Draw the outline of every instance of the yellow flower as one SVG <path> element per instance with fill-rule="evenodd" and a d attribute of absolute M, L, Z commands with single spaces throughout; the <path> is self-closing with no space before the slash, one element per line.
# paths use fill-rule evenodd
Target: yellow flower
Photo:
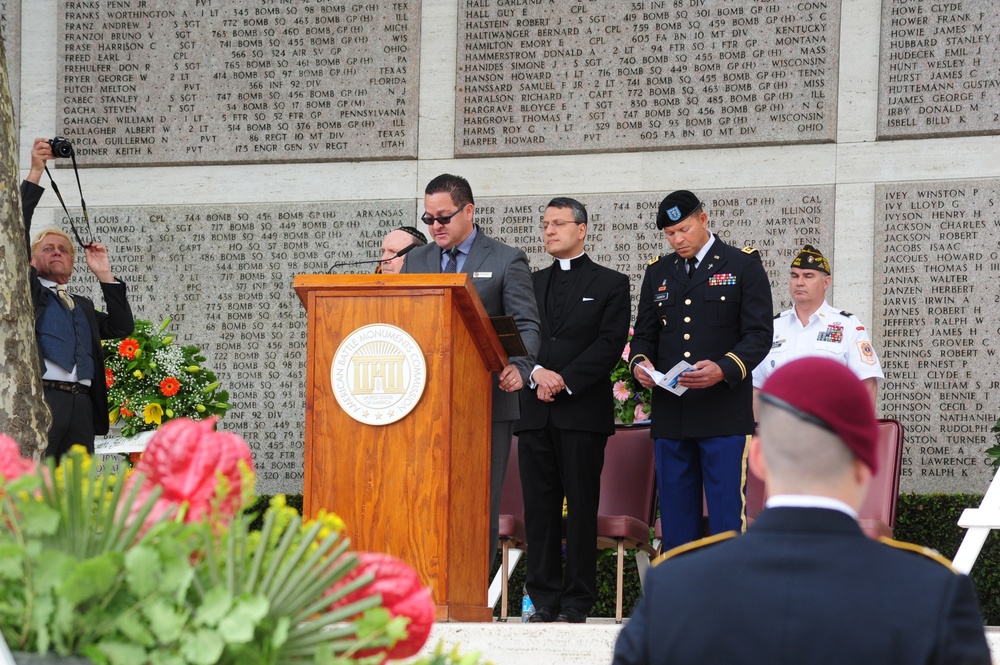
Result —
<path fill-rule="evenodd" d="M 317 540 L 323 540 L 333 532 L 342 533 L 346 527 L 342 519 L 337 515 L 333 513 L 329 513 L 324 509 L 320 509 L 316 519 L 319 522 L 323 525 L 317 536 Z"/>
<path fill-rule="evenodd" d="M 133 372 L 133 376 L 137 379 L 142 379 L 143 375 L 141 371 L 137 369 Z"/>
<path fill-rule="evenodd" d="M 163 409 L 162 409 L 161 405 L 154 403 L 150 403 L 143 409 L 144 423 L 149 424 L 154 423 L 158 425 L 162 424 Z"/>

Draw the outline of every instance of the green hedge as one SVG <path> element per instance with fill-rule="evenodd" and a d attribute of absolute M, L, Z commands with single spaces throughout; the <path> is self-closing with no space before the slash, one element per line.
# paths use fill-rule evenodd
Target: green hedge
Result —
<path fill-rule="evenodd" d="M 980 506 L 982 494 L 902 494 L 899 500 L 895 537 L 900 540 L 921 544 L 934 549 L 950 559 L 954 557 L 966 531 L 956 525 L 963 509 Z M 976 586 L 986 625 L 1000 626 L 1000 532 L 994 530 L 987 539 L 971 575 Z M 614 550 L 604 550 L 598 561 L 598 600 L 591 612 L 591 617 L 615 617 L 616 560 Z M 625 562 L 623 605 L 626 617 L 639 597 L 640 591 L 633 551 L 628 551 Z M 525 557 L 521 558 L 511 578 L 508 611 L 512 621 L 519 621 L 525 572 Z M 270 497 L 263 496 L 250 512 L 262 513 Z M 288 495 L 288 504 L 301 510 L 301 495 Z M 500 567 L 499 549 L 490 575 Z M 499 604 L 494 614 L 499 617 Z"/>
<path fill-rule="evenodd" d="M 954 557 L 967 530 L 957 527 L 957 521 L 965 508 L 978 507 L 984 496 L 980 494 L 905 494 L 900 496 L 897 518 L 897 525 L 893 535 L 896 539 L 920 544 L 933 548 L 949 559 Z M 986 625 L 1000 627 L 1000 533 L 994 529 L 988 536 L 971 572 L 971 577 L 975 584 Z"/>

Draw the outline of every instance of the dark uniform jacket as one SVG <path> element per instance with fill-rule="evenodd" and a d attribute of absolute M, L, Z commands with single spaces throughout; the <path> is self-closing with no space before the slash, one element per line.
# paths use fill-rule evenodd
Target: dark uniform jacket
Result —
<path fill-rule="evenodd" d="M 771 288 L 758 252 L 750 248 L 742 250 L 726 245 L 717 237 L 691 279 L 687 275 L 685 261 L 675 253 L 653 261 L 646 269 L 640 292 L 639 305 L 631 348 L 631 359 L 644 354 L 660 372 L 666 372 L 682 359 L 694 364 L 701 360 L 711 360 L 719 365 L 726 379 L 706 389 L 689 389 L 680 397 L 654 387 L 651 437 L 675 439 L 752 434 L 754 429 L 751 372 L 769 351 L 773 334 Z"/>
<path fill-rule="evenodd" d="M 557 322 L 548 310 L 549 290 L 553 275 L 558 268 L 557 263 L 532 275 L 536 301 L 539 306 L 541 325 L 541 344 L 536 364 L 561 375 L 572 394 L 563 391 L 557 394 L 553 402 L 539 400 L 535 389 L 526 386 L 521 392 L 521 419 L 515 427 L 515 432 L 543 428 L 550 416 L 555 427 L 562 429 L 614 434 L 613 396 L 610 375 L 622 353 L 627 337 L 630 312 L 629 282 L 625 275 L 597 264 L 585 255 L 578 260 L 580 274 L 573 283 L 561 320 Z"/>
<path fill-rule="evenodd" d="M 104 355 L 100 340 L 124 337 L 132 333 L 134 326 L 133 315 L 126 297 L 126 285 L 117 280 L 115 283 L 100 283 L 108 313 L 96 311 L 91 299 L 71 293 L 74 302 L 86 313 L 92 340 L 91 350 L 95 367 L 95 377 L 89 377 L 92 381 L 89 394 L 93 408 L 94 429 L 96 434 L 103 435 L 109 431 L 109 408 L 105 376 Z M 25 180 L 21 185 L 22 207 L 25 219 L 25 229 L 29 258 L 31 241 L 30 227 L 34 209 L 45 189 Z M 45 310 L 49 297 L 58 297 L 39 282 L 35 268 L 31 266 L 29 278 L 30 292 L 37 322 Z M 46 370 L 39 343 L 39 361 L 41 372 Z"/>
<path fill-rule="evenodd" d="M 852 517 L 833 509 L 781 507 L 767 509 L 744 535 L 670 558 L 647 572 L 644 595 L 618 638 L 613 665 L 761 665 L 870 665 L 965 664 L 988 665 L 991 660 L 973 587 L 969 578 L 922 554 L 900 548 L 922 549 L 892 541 L 895 547 L 866 538 Z"/>

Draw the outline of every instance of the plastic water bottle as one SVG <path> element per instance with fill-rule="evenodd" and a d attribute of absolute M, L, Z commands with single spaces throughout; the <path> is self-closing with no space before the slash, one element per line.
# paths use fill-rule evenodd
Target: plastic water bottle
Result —
<path fill-rule="evenodd" d="M 521 612 L 521 619 L 522 623 L 527 622 L 531 616 L 535 613 L 535 608 L 530 597 L 525 589 L 523 589 L 522 605 Z"/>

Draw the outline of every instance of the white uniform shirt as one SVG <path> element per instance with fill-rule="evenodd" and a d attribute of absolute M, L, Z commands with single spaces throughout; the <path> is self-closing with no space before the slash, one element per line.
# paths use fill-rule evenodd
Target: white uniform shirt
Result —
<path fill-rule="evenodd" d="M 795 359 L 812 356 L 829 358 L 845 365 L 860 379 L 875 378 L 880 382 L 884 379 L 884 374 L 865 327 L 855 316 L 837 310 L 824 301 L 820 308 L 809 318 L 807 325 L 803 326 L 792 308 L 783 312 L 775 318 L 773 323 L 774 333 L 771 349 L 766 357 L 753 371 L 753 386 L 759 389 L 774 370 Z"/>

